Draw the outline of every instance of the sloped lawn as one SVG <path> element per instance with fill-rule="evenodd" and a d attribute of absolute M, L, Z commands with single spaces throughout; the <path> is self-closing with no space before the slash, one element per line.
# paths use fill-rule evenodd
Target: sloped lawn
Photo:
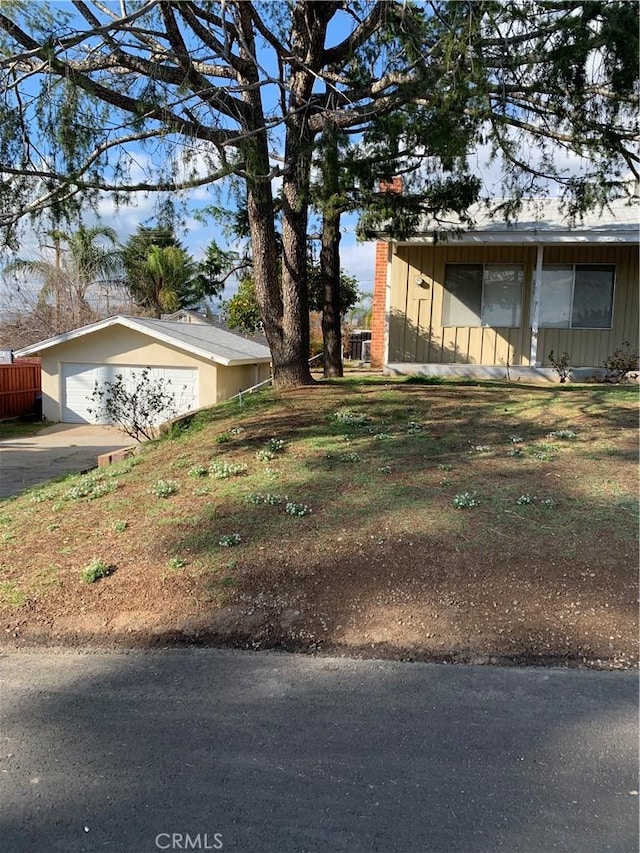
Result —
<path fill-rule="evenodd" d="M 428 660 L 557 664 L 621 668 L 637 666 L 638 560 L 637 531 L 637 388 L 535 388 L 512 385 L 434 385 L 359 381 L 346 381 L 278 395 L 270 392 L 220 407 L 194 419 L 189 428 L 144 447 L 139 455 L 109 468 L 42 487 L 0 503 L 0 623 L 5 644 L 86 643 L 139 645 L 196 642 Z"/>

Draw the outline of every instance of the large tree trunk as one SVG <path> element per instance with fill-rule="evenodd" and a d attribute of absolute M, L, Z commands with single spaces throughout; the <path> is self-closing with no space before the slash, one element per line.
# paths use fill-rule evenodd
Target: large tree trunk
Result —
<path fill-rule="evenodd" d="M 267 136 L 256 67 L 256 55 L 250 9 L 241 2 L 238 6 L 239 23 L 244 37 L 247 65 L 237 77 L 243 87 L 242 98 L 249 107 L 248 114 L 245 118 L 251 135 L 245 143 L 244 152 L 247 161 L 247 203 L 253 262 L 254 286 L 268 342 L 271 350 L 274 385 L 278 387 L 293 387 L 313 383 L 309 368 L 309 322 L 306 271 L 306 231 L 308 202 L 304 189 L 309 174 L 308 153 L 300 138 L 302 124 L 306 125 L 305 117 L 286 125 L 285 176 L 283 186 L 283 266 L 280 290 L 274 210 Z M 290 110 L 295 111 L 299 105 L 292 104 Z M 309 72 L 297 72 L 302 77 Z"/>
<path fill-rule="evenodd" d="M 323 218 L 321 239 L 320 268 L 323 291 L 322 326 L 324 349 L 324 377 L 343 377 L 340 281 L 340 240 L 339 171 L 338 146 L 334 128 L 329 127 L 325 132 L 322 165 L 322 185 L 321 189 Z"/>
<path fill-rule="evenodd" d="M 323 288 L 322 328 L 324 347 L 324 377 L 343 377 L 340 283 L 340 211 L 331 207 L 323 216 L 320 259 L 320 266 Z"/>

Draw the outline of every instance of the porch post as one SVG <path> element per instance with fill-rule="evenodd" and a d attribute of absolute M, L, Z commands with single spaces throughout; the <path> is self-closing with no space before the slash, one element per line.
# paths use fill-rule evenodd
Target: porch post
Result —
<path fill-rule="evenodd" d="M 544 246 L 538 243 L 537 250 L 536 266 L 533 283 L 531 302 L 531 330 L 530 367 L 538 367 L 542 363 L 538 361 L 538 340 L 539 318 L 540 298 L 542 278 Z"/>

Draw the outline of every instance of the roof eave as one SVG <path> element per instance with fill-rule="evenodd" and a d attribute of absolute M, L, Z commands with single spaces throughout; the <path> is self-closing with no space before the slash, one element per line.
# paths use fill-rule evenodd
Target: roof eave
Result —
<path fill-rule="evenodd" d="M 155 329 L 151 329 L 142 323 L 137 322 L 135 318 L 119 315 L 81 328 L 15 351 L 14 354 L 17 358 L 42 352 L 42 351 L 114 325 L 121 325 L 146 335 L 152 338 L 208 361 L 212 361 L 223 366 L 238 366 L 247 364 L 266 363 L 271 362 L 271 356 L 243 356 L 236 358 L 226 358 L 186 342 L 180 341 Z"/>
<path fill-rule="evenodd" d="M 619 244 L 638 245 L 640 241 L 640 231 L 630 229 L 623 231 L 578 232 L 574 231 L 550 232 L 539 230 L 526 231 L 467 232 L 460 234 L 448 233 L 444 238 L 436 239 L 433 234 L 420 234 L 404 240 L 389 240 L 389 242 L 399 246 L 424 245 L 432 245 L 445 246 L 453 244 L 460 245 L 544 245 L 563 244 L 567 245 L 610 244 Z"/>

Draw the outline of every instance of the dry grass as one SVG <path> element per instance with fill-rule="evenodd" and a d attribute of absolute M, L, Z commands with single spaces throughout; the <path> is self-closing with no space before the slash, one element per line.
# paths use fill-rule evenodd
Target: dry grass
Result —
<path fill-rule="evenodd" d="M 127 643 L 212 642 L 438 660 L 538 662 L 614 667 L 636 666 L 637 578 L 637 393 L 631 388 L 541 389 L 502 385 L 430 385 L 357 381 L 331 384 L 275 396 L 272 392 L 212 410 L 175 436 L 146 446 L 138 456 L 109 469 L 47 485 L 0 504 L 0 615 L 6 641 Z M 92 583 L 82 583 L 82 572 L 94 561 L 101 561 L 109 573 Z M 221 480 L 209 471 L 234 472 Z"/>

